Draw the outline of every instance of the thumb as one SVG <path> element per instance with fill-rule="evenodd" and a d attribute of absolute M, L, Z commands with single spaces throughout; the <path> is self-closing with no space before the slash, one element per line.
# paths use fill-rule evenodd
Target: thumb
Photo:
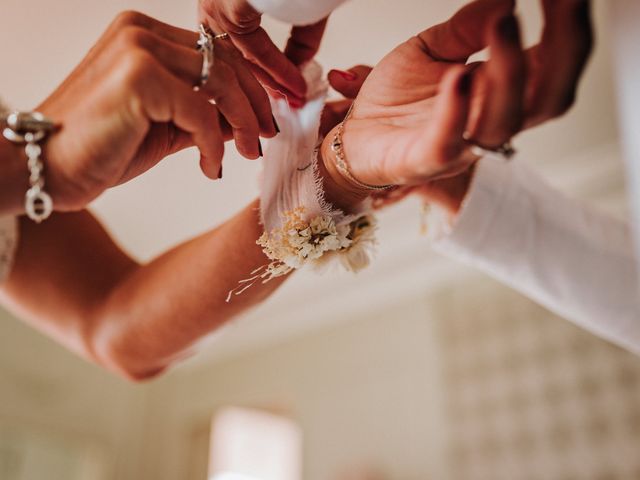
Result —
<path fill-rule="evenodd" d="M 338 92 L 350 99 L 355 99 L 368 76 L 372 72 L 372 67 L 361 65 L 350 68 L 348 71 L 335 70 L 331 70 L 328 75 L 330 85 Z"/>

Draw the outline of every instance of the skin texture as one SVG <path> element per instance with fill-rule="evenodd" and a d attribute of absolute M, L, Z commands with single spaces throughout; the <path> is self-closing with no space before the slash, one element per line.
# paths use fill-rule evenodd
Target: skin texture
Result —
<path fill-rule="evenodd" d="M 465 7 L 448 22 L 428 29 L 397 47 L 374 68 L 357 96 L 352 114 L 345 124 L 345 151 L 354 176 L 364 183 L 376 185 L 392 184 L 417 185 L 437 177 L 446 177 L 463 171 L 477 159 L 470 155 L 463 134 L 469 130 L 476 141 L 485 145 L 498 145 L 511 137 L 521 124 L 521 103 L 525 74 L 525 64 L 516 20 L 512 14 L 513 3 L 494 0 L 480 0 Z M 491 89 L 484 89 L 484 97 L 478 106 L 474 86 L 479 77 L 465 63 L 469 56 L 489 45 L 492 57 L 485 65 L 486 76 L 492 78 Z M 511 25 L 513 33 L 507 37 L 500 30 L 505 22 Z M 482 119 L 477 128 L 472 125 L 474 116 Z M 325 150 L 331 138 L 325 140 Z"/>
<path fill-rule="evenodd" d="M 579 1 L 573 2 L 574 10 L 553 11 L 575 21 L 575 36 L 544 35 L 542 51 L 584 52 L 572 67 L 537 70 L 524 66 L 535 50 L 522 52 L 513 29 L 512 3 L 482 0 L 461 11 L 452 21 L 435 27 L 399 46 L 373 70 L 360 66 L 345 72 L 332 71 L 328 77 L 333 87 L 348 99 L 328 105 L 322 118 L 322 133 L 328 133 L 344 116 L 352 98 L 357 97 L 353 118 L 347 122 L 347 156 L 354 172 L 362 181 L 388 183 L 401 180 L 405 186 L 377 199 L 380 204 L 391 203 L 415 190 L 455 211 L 471 180 L 474 159 L 466 156 L 461 134 L 468 127 L 478 142 L 503 141 L 519 129 L 559 115 L 567 108 L 567 94 L 571 99 L 590 48 L 590 35 L 579 36 L 576 32 L 591 32 Z M 285 279 L 256 285 L 226 304 L 226 294 L 253 270 L 269 262 L 255 242 L 263 231 L 258 222 L 257 201 L 217 228 L 176 247 L 145 265 L 130 259 L 89 212 L 57 213 L 41 226 L 21 218 L 21 238 L 13 271 L 0 291 L 1 302 L 38 329 L 80 355 L 132 380 L 142 380 L 155 376 L 190 353 L 197 341 L 240 313 L 266 299 Z M 321 168 L 329 201 L 347 209 L 371 193 L 352 184 L 335 169 L 335 161 L 325 141 Z M 472 70 L 462 65 L 464 58 L 485 43 L 491 45 L 491 61 Z M 537 75 L 547 75 L 554 86 L 545 97 L 535 88 Z M 0 154 L 10 158 L 16 149 L 0 140 Z M 142 169 L 136 162 L 146 164 L 133 153 L 125 168 Z M 530 105 L 528 98 L 536 98 L 547 110 Z M 413 61 L 417 68 L 408 71 L 399 67 Z M 494 82 L 501 82 L 509 80 L 498 93 Z M 148 152 L 139 144 L 133 143 L 138 152 Z M 364 140 L 378 147 L 368 151 Z M 150 158 L 160 158 L 161 147 Z M 15 161 L 2 163 L 15 169 Z M 556 18 L 547 10 L 549 21 Z M 469 37 L 458 36 L 464 30 Z"/>
<path fill-rule="evenodd" d="M 235 138 L 238 149 L 246 158 L 255 159 L 260 155 L 259 135 L 270 137 L 276 134 L 267 94 L 249 70 L 227 64 L 220 54 L 209 83 L 197 92 L 193 88 L 199 81 L 203 56 L 194 48 L 198 35 L 194 32 L 177 28 L 135 12 L 125 12 L 120 14 L 85 58 L 56 91 L 36 108 L 63 126 L 45 144 L 47 189 L 52 194 L 57 211 L 79 210 L 109 187 L 125 182 L 145 172 L 167 156 L 188 147 L 197 146 L 201 154 L 201 168 L 208 177 L 216 180 L 220 175 L 225 140 Z M 8 198 L 0 204 L 0 213 L 20 213 L 22 193 Z M 18 177 L 5 175 L 3 170 L 0 180 L 1 187 L 24 182 L 24 172 Z"/>
<path fill-rule="evenodd" d="M 511 2 L 487 1 L 480 0 L 468 6 L 446 23 L 433 27 L 420 35 L 432 54 L 447 61 L 430 66 L 434 71 L 439 68 L 450 69 L 463 62 L 472 49 L 488 43 L 491 55 L 490 62 L 472 65 L 474 78 L 470 113 L 466 128 L 474 142 L 484 146 L 495 146 L 507 141 L 520 131 L 562 116 L 573 104 L 581 77 L 593 46 L 593 35 L 590 17 L 590 2 L 586 0 L 542 1 L 545 23 L 540 42 L 520 54 L 516 51 L 512 24 L 487 12 L 494 8 L 501 9 L 500 2 L 506 6 Z M 440 205 L 453 216 L 457 214 L 467 193 L 473 177 L 473 167 L 465 168 L 455 175 L 455 168 L 459 163 L 446 161 L 451 168 L 440 178 L 412 186 L 405 186 L 391 196 L 380 196 L 378 204 L 383 205 L 399 201 L 410 193 L 419 194 L 426 202 Z M 457 32 L 466 32 L 459 46 L 454 42 L 446 40 Z M 474 19 L 474 15 L 486 19 L 484 27 Z M 378 85 L 369 88 L 368 81 L 363 88 L 378 91 Z M 373 101 L 374 108 L 385 111 Z"/>
<path fill-rule="evenodd" d="M 227 294 L 254 270 L 270 262 L 256 243 L 263 231 L 259 221 L 259 204 L 256 200 L 219 227 L 177 246 L 147 264 L 141 264 L 125 253 L 89 211 L 57 213 L 39 226 L 24 217 L 20 218 L 20 241 L 12 272 L 0 290 L 0 302 L 18 316 L 82 357 L 132 381 L 142 381 L 154 377 L 176 362 L 190 355 L 198 341 L 241 313 L 263 301 L 285 281 L 286 277 L 275 279 L 266 284 L 258 283 L 227 304 Z M 344 101 L 328 104 L 322 120 L 321 133 L 329 131 L 345 114 L 350 102 Z M 327 199 L 345 208 L 353 206 L 353 200 L 326 174 Z M 13 147 L 0 140 L 0 153 Z"/>
<path fill-rule="evenodd" d="M 236 49 L 245 59 L 256 77 L 274 96 L 285 96 L 293 107 L 300 107 L 305 103 L 306 85 L 298 67 L 313 58 L 318 51 L 325 29 L 327 20 L 325 19 L 313 25 L 292 27 L 284 53 L 274 44 L 267 33 L 260 25 L 262 15 L 245 0 L 199 0 L 200 18 L 216 32 L 228 32 Z M 236 57 L 236 63 L 242 61 Z"/>

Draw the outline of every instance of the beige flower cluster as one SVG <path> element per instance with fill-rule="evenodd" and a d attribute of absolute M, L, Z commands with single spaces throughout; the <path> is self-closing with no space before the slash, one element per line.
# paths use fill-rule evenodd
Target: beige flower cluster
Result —
<path fill-rule="evenodd" d="M 328 215 L 318 215 L 306 221 L 304 207 L 299 207 L 284 214 L 284 223 L 281 228 L 264 233 L 257 242 L 272 261 L 267 270 L 269 278 L 281 276 L 308 263 L 318 266 L 324 265 L 338 254 L 344 269 L 357 272 L 369 264 L 370 254 L 375 246 L 375 235 L 376 223 L 374 217 L 368 214 L 350 218 L 338 224 Z"/>

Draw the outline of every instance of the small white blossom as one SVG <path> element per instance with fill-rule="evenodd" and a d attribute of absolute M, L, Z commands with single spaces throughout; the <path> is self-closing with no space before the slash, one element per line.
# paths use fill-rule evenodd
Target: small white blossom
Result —
<path fill-rule="evenodd" d="M 268 265 L 266 274 L 267 280 L 286 274 L 309 263 L 320 265 L 337 254 L 346 270 L 357 272 L 369 265 L 370 253 L 375 245 L 375 232 L 376 226 L 374 218 L 368 215 L 360 216 L 354 220 L 337 225 L 331 215 L 318 215 L 307 221 L 304 217 L 304 208 L 300 207 L 284 215 L 284 223 L 282 227 L 263 234 L 257 242 L 272 262 Z"/>

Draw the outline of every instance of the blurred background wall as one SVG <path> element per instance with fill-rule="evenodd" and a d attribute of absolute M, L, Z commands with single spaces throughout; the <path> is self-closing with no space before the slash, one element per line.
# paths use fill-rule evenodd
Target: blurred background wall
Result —
<path fill-rule="evenodd" d="M 371 472 L 370 479 L 640 479 L 637 447 L 640 443 L 640 360 L 582 331 L 483 276 L 430 253 L 418 231 L 418 205 L 409 202 L 381 215 L 380 254 L 373 268 L 358 277 L 299 274 L 272 299 L 202 344 L 194 358 L 157 381 L 134 386 L 83 362 L 6 313 L 0 313 L 0 479 L 205 479 L 211 419 L 222 406 L 234 405 L 279 411 L 298 422 L 304 435 L 302 479 L 345 479 L 349 471 Z M 195 5 L 174 0 L 46 1 L 3 0 L 0 8 L 1 96 L 17 107 L 32 108 L 64 78 L 119 10 L 131 7 L 188 28 L 195 24 Z M 197 154 L 189 150 L 164 163 L 144 178 L 108 193 L 93 208 L 126 248 L 143 260 L 223 220 L 255 196 L 259 164 L 243 161 L 230 154 L 220 186 L 202 179 L 197 169 Z M 565 118 L 518 137 L 521 158 L 564 191 L 623 218 L 626 214 L 625 193 L 618 148 L 607 27 L 607 2 L 595 2 L 598 46 L 584 80 L 575 109 Z M 447 18 L 463 2 L 438 0 L 354 0 L 334 14 L 319 59 L 328 67 L 347 68 L 356 63 L 374 63 L 391 48 L 422 28 Z M 537 38 L 540 17 L 536 0 L 519 1 L 529 42 Z M 286 36 L 286 26 L 267 20 L 268 28 L 281 43 Z"/>

